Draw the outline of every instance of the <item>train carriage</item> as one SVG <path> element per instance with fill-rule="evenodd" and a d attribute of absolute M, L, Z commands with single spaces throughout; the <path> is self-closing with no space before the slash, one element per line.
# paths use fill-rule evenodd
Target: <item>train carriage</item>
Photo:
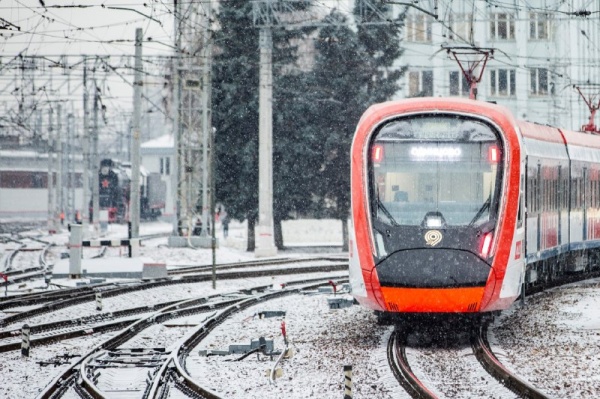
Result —
<path fill-rule="evenodd" d="M 352 214 L 350 273 L 353 294 L 360 303 L 383 314 L 404 313 L 473 313 L 490 312 L 508 308 L 520 294 L 523 286 L 552 278 L 561 273 L 578 271 L 595 265 L 596 248 L 600 241 L 599 185 L 600 137 L 516 120 L 508 109 L 495 104 L 456 98 L 423 98 L 390 102 L 373 106 L 361 117 L 353 142 L 351 158 Z"/>

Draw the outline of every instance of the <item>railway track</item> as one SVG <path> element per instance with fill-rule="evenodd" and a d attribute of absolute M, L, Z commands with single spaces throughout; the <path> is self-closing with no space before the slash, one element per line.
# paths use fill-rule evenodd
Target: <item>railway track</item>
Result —
<path fill-rule="evenodd" d="M 11 329 L 7 327 L 21 321 L 27 321 L 35 317 L 97 300 L 96 295 L 100 293 L 103 299 L 125 295 L 143 290 L 149 290 L 155 288 L 191 284 L 210 281 L 213 275 L 204 273 L 193 277 L 189 276 L 175 280 L 166 280 L 116 287 L 112 285 L 106 285 L 94 288 L 88 287 L 77 288 L 66 292 L 51 292 L 46 295 L 30 295 L 28 300 L 20 299 L 13 299 L 0 304 L 5 305 L 23 306 L 27 304 L 36 304 L 50 298 L 54 300 L 43 304 L 0 319 L 0 323 L 5 329 L 0 332 L 0 352 L 14 351 L 20 349 L 20 326 Z M 117 330 L 130 323 L 133 316 L 153 312 L 157 309 L 174 304 L 177 300 L 172 300 L 149 305 L 127 308 L 101 313 L 90 308 L 91 314 L 77 318 L 69 317 L 61 320 L 37 324 L 29 322 L 30 331 L 32 335 L 31 346 L 34 347 L 68 339 Z M 275 270 L 251 270 L 223 273 L 216 275 L 220 280 L 301 273 L 327 272 L 345 270 L 344 265 L 336 262 L 328 265 L 306 266 Z M 253 262 L 253 266 L 259 266 L 259 262 Z M 265 262 L 270 266 L 272 262 Z"/>
<path fill-rule="evenodd" d="M 487 338 L 488 332 L 489 320 L 480 325 L 472 335 L 471 340 L 471 344 L 476 357 L 483 367 L 488 372 L 509 389 L 521 397 L 535 399 L 545 399 L 549 398 L 547 395 L 507 369 L 498 359 L 492 351 Z"/>
<path fill-rule="evenodd" d="M 39 305 L 33 308 L 24 310 L 0 319 L 0 328 L 5 329 L 10 325 L 30 318 L 88 302 L 96 301 L 96 293 L 100 293 L 103 299 L 155 288 L 211 281 L 213 277 L 211 272 L 182 276 L 176 279 L 161 280 L 131 284 L 123 286 L 103 285 L 96 287 L 88 287 L 78 288 L 61 292 L 51 292 L 46 295 L 41 294 L 20 298 L 14 298 L 0 302 L 0 309 L 6 311 L 12 307 Z M 216 273 L 217 280 L 230 280 L 248 278 L 280 276 L 309 273 L 344 271 L 347 270 L 347 264 L 342 262 L 332 262 L 327 264 L 310 265 L 309 261 L 303 265 L 286 268 L 266 269 L 256 268 L 249 270 L 242 269 Z"/>
<path fill-rule="evenodd" d="M 495 398 L 507 398 L 518 397 L 536 399 L 548 399 L 549 397 L 540 390 L 510 371 L 500 362 L 491 349 L 487 339 L 489 320 L 485 320 L 478 327 L 472 327 L 469 336 L 469 340 L 472 353 L 467 355 L 463 348 L 448 348 L 446 343 L 432 349 L 428 355 L 424 354 L 424 348 L 411 348 L 409 344 L 413 331 L 397 326 L 387 344 L 388 363 L 397 381 L 406 391 L 413 398 L 429 399 L 450 396 L 464 397 L 469 392 L 476 396 L 489 395 Z M 495 379 L 495 383 L 486 382 L 484 377 L 474 369 L 474 361 L 468 358 L 476 359 L 486 372 Z M 417 366 L 418 372 L 411 367 L 407 353 L 410 348 L 415 353 L 412 358 L 424 357 Z M 452 387 L 452 382 L 458 384 L 457 388 Z M 446 381 L 445 377 L 453 382 Z M 504 387 L 499 389 L 496 385 Z M 419 378 L 419 373 L 424 375 Z"/>
<path fill-rule="evenodd" d="M 43 398 L 57 398 L 69 391 L 76 391 L 81 397 L 102 398 L 111 398 L 111 392 L 120 387 L 112 385 L 115 374 L 104 370 L 124 367 L 151 370 L 143 382 L 143 398 L 161 398 L 169 396 L 169 391 L 176 390 L 188 397 L 213 399 L 221 397 L 195 381 L 186 370 L 185 360 L 189 353 L 212 331 L 230 316 L 258 303 L 328 284 L 334 276 L 329 277 L 291 282 L 283 290 L 269 291 L 266 286 L 258 286 L 239 293 L 234 297 L 221 297 L 221 301 L 214 301 L 204 297 L 183 301 L 167 306 L 152 314 L 133 323 L 111 338 L 98 345 L 71 365 L 47 386 L 38 397 Z M 210 313 L 192 332 L 171 349 L 161 348 L 126 348 L 125 345 L 141 332 L 155 325 L 186 316 L 203 313 Z"/>
<path fill-rule="evenodd" d="M 0 287 L 5 286 L 5 291 L 8 286 L 23 282 L 41 278 L 46 278 L 50 272 L 47 257 L 54 244 L 39 240 L 27 238 L 26 239 L 12 240 L 19 246 L 8 253 L 4 258 L 2 274 L 6 277 L 0 281 Z M 37 245 L 33 246 L 26 241 L 32 241 Z M 42 243 L 43 247 L 38 246 Z"/>

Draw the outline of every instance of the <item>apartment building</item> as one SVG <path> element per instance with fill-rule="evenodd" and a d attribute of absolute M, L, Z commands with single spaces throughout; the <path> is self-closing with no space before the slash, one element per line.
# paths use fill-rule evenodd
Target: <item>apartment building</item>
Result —
<path fill-rule="evenodd" d="M 597 1 L 523 0 L 496 0 L 442 1 L 415 1 L 419 8 L 407 7 L 403 43 L 405 51 L 400 63 L 409 67 L 402 92 L 398 94 L 398 98 L 421 96 L 469 96 L 469 86 L 457 62 L 443 48 L 455 46 L 474 46 L 494 49 L 494 56 L 487 62 L 478 87 L 478 100 L 494 101 L 511 109 L 517 117 L 531 121 L 577 130 L 589 121 L 590 111 L 584 100 L 573 86 L 578 86 L 586 97 L 597 105 L 600 97 L 600 5 Z M 396 5 L 398 12 L 407 6 Z"/>

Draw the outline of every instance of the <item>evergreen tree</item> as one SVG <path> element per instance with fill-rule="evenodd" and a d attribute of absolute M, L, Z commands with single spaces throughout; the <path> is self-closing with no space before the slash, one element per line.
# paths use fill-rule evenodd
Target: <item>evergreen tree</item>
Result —
<path fill-rule="evenodd" d="M 355 127 L 368 101 L 367 88 L 371 75 L 368 67 L 369 63 L 368 56 L 359 42 L 357 34 L 348 27 L 346 17 L 334 10 L 324 21 L 329 24 L 320 31 L 316 45 L 316 62 L 314 70 L 314 89 L 317 94 L 318 111 L 315 118 L 317 131 L 322 140 L 319 144 L 322 156 L 320 168 L 318 193 L 325 200 L 331 217 L 341 220 L 345 227 L 350 207 L 350 148 Z"/>
<path fill-rule="evenodd" d="M 252 4 L 249 0 L 233 0 L 221 4 L 218 18 L 221 29 L 215 33 L 215 44 L 218 49 L 213 78 L 213 124 L 217 129 L 215 152 L 217 161 L 217 176 L 216 193 L 218 200 L 224 203 L 231 218 L 248 221 L 248 250 L 254 250 L 254 228 L 258 214 L 258 143 L 259 115 L 258 110 L 260 55 L 258 44 L 259 28 L 253 25 L 251 16 Z M 274 181 L 274 215 L 280 237 L 280 222 L 290 211 L 299 209 L 307 202 L 300 197 L 309 197 L 309 193 L 302 191 L 302 176 L 298 172 L 294 151 L 303 147 L 295 123 L 298 119 L 288 98 L 298 98 L 297 78 L 289 74 L 290 68 L 296 61 L 296 47 L 290 43 L 306 34 L 306 30 L 289 30 L 273 27 L 273 85 L 274 111 L 273 129 L 274 153 L 273 159 Z"/>
<path fill-rule="evenodd" d="M 369 103 L 377 103 L 389 100 L 401 89 L 399 81 L 406 71 L 406 66 L 399 67 L 396 64 L 404 52 L 401 46 L 401 35 L 405 17 L 405 12 L 401 13 L 395 18 L 390 18 L 386 21 L 382 21 L 382 16 L 391 14 L 391 4 L 381 0 L 372 0 L 373 8 L 366 8 L 360 18 L 362 23 L 358 25 L 358 39 L 368 55 L 368 67 L 371 72 L 372 78 L 369 82 L 367 88 L 368 99 Z M 358 16 L 360 12 L 359 1 L 355 1 L 354 15 Z M 388 22 L 380 25 L 376 22 Z"/>
<path fill-rule="evenodd" d="M 394 62 L 402 53 L 399 46 L 400 23 L 380 26 L 360 25 L 356 33 L 346 26 L 347 19 L 335 10 L 325 20 L 331 24 L 320 31 L 316 47 L 317 52 L 313 86 L 318 94 L 316 100 L 319 104 L 316 116 L 316 128 L 322 138 L 321 149 L 323 158 L 321 164 L 318 193 L 325 200 L 331 216 L 341 220 L 344 236 L 344 248 L 347 249 L 347 221 L 350 208 L 350 152 L 354 131 L 361 115 L 371 104 L 390 99 L 399 89 L 398 81 L 404 72 L 404 68 L 393 69 Z M 368 13 L 362 22 L 368 22 L 377 15 Z M 385 12 L 385 5 L 380 3 L 381 11 Z"/>
<path fill-rule="evenodd" d="M 306 87 L 306 73 L 301 71 L 279 77 L 274 104 L 274 139 L 273 156 L 274 172 L 273 176 L 275 232 L 276 244 L 280 249 L 283 244 L 280 227 L 281 221 L 298 215 L 302 216 L 314 213 L 316 204 L 313 200 L 315 178 L 318 174 L 321 157 L 314 143 L 315 137 L 311 128 L 314 111 L 314 104 L 307 98 Z"/>
<path fill-rule="evenodd" d="M 213 73 L 213 125 L 216 129 L 215 144 L 216 174 L 216 199 L 224 204 L 230 217 L 239 220 L 248 220 L 249 228 L 249 249 L 253 249 L 253 227 L 257 216 L 258 200 L 258 98 L 259 70 L 258 29 L 252 25 L 252 4 L 247 0 L 233 0 L 221 3 L 217 17 L 220 27 L 214 36 L 216 52 Z"/>

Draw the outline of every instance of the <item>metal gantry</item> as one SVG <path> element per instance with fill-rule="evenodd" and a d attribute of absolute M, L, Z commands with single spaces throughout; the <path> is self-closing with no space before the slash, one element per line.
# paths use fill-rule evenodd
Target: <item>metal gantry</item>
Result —
<path fill-rule="evenodd" d="M 210 168 L 212 127 L 211 116 L 211 66 L 212 52 L 211 23 L 212 7 L 210 3 L 188 3 L 183 11 L 180 3 L 175 3 L 175 41 L 176 55 L 174 65 L 174 145 L 175 171 L 174 182 L 176 207 L 171 245 L 187 245 L 195 231 L 201 238 L 194 241 L 195 246 L 209 247 L 213 239 L 209 237 L 209 228 L 213 223 L 209 217 L 212 213 L 210 204 L 214 201 L 210 182 L 212 178 Z M 195 26 L 203 26 L 202 34 L 198 36 Z M 185 17 L 187 23 L 181 23 Z"/>

